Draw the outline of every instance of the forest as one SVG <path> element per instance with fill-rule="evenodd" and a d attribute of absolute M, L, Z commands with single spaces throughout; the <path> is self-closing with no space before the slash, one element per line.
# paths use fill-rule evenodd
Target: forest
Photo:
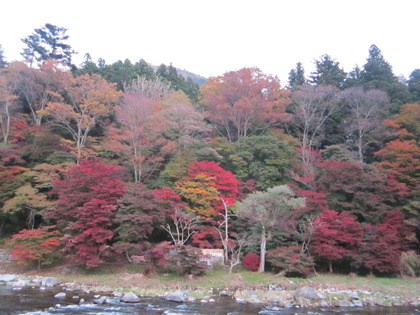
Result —
<path fill-rule="evenodd" d="M 305 277 L 315 272 L 418 276 L 420 272 L 420 181 L 420 69 L 414 69 L 408 79 L 396 77 L 378 46 L 369 47 L 365 64 L 347 74 L 335 59 L 326 54 L 314 61 L 316 70 L 308 75 L 300 62 L 290 71 L 287 86 L 281 86 L 279 79 L 256 68 L 244 68 L 199 81 L 182 75 L 172 64 L 153 67 L 143 59 L 133 63 L 129 60 L 107 64 L 103 58 L 94 63 L 88 53 L 80 66 L 72 64 L 73 53 L 64 28 L 46 24 L 23 39 L 22 61 L 6 62 L 0 45 L 0 242 L 7 245 L 16 261 L 40 267 L 65 260 L 85 268 L 94 268 L 108 262 L 141 262 L 146 274 L 174 268 L 179 274 L 203 275 L 205 267 L 199 263 L 199 248 L 220 248 L 230 271 L 239 264 L 250 270 Z"/>

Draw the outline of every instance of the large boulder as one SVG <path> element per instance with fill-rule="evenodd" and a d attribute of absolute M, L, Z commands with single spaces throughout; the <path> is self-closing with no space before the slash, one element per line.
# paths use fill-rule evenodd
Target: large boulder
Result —
<path fill-rule="evenodd" d="M 8 282 L 15 281 L 18 277 L 17 275 L 11 274 L 0 274 L 0 282 Z"/>
<path fill-rule="evenodd" d="M 296 298 L 301 297 L 311 300 L 320 300 L 325 299 L 325 296 L 321 293 L 315 290 L 314 288 L 310 287 L 304 287 L 300 289 L 299 289 L 294 293 L 294 297 Z"/>
<path fill-rule="evenodd" d="M 52 287 L 58 284 L 58 282 L 57 278 L 53 277 L 44 277 L 42 280 L 41 285 L 45 287 Z"/>
<path fill-rule="evenodd" d="M 130 303 L 135 303 L 140 301 L 138 300 L 140 300 L 138 296 L 132 292 L 127 292 L 129 293 L 125 293 L 121 298 L 122 303 L 123 302 Z"/>
<path fill-rule="evenodd" d="M 61 299 L 66 297 L 66 293 L 64 292 L 60 292 L 58 293 L 53 297 Z"/>
<path fill-rule="evenodd" d="M 169 301 L 177 302 L 181 303 L 186 301 L 187 297 L 188 296 L 181 291 L 179 289 L 178 291 L 172 292 L 166 294 L 165 299 Z"/>

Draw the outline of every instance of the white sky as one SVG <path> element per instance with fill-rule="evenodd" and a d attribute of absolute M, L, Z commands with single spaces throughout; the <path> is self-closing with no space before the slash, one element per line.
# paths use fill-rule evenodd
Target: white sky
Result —
<path fill-rule="evenodd" d="M 33 33 L 34 29 L 49 23 L 68 29 L 69 40 L 67 41 L 78 54 L 72 58 L 77 66 L 82 62 L 85 53 L 89 52 L 95 62 L 100 56 L 109 64 L 119 60 L 129 59 L 134 63 L 142 58 L 155 65 L 172 63 L 176 67 L 207 77 L 221 75 L 228 71 L 235 70 L 245 67 L 258 67 L 265 73 L 279 76 L 283 85 L 287 84 L 288 73 L 299 61 L 303 63 L 307 75 L 313 70 L 314 60 L 325 54 L 329 54 L 348 72 L 357 64 L 361 66 L 366 62 L 370 45 L 375 44 L 380 48 L 385 58 L 392 66 L 395 74 L 407 77 L 415 69 L 420 67 L 420 53 L 419 26 L 420 0 L 348 0 L 254 0 L 117 0 L 2 0 L 0 7 L 2 12 L 0 20 L 0 41 L 7 61 L 22 60 L 20 54 L 23 48 L 21 39 Z"/>

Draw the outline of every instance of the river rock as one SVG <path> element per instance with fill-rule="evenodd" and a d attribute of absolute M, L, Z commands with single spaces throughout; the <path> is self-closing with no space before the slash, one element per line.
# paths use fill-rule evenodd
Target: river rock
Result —
<path fill-rule="evenodd" d="M 318 292 L 313 288 L 309 287 L 303 287 L 295 292 L 293 296 L 296 298 L 299 297 L 303 297 L 310 300 L 320 300 L 325 299 L 325 297 L 322 293 Z"/>
<path fill-rule="evenodd" d="M 66 297 L 66 293 L 65 292 L 62 292 L 58 293 L 53 297 L 58 298 L 65 298 Z"/>
<path fill-rule="evenodd" d="M 102 296 L 98 298 L 93 300 L 93 303 L 96 304 L 101 305 L 105 303 L 107 298 L 104 296 Z"/>
<path fill-rule="evenodd" d="M 343 307 L 349 307 L 353 305 L 351 304 L 350 303 L 350 302 L 346 300 L 340 300 L 338 304 L 338 306 Z"/>
<path fill-rule="evenodd" d="M 358 294 L 356 293 L 358 292 L 351 292 L 348 296 L 348 298 L 350 301 L 359 300 L 360 298 Z"/>
<path fill-rule="evenodd" d="M 17 287 L 24 287 L 30 284 L 30 280 L 24 279 L 19 279 L 18 281 L 10 283 L 12 286 Z"/>
<path fill-rule="evenodd" d="M 120 298 L 123 296 L 123 293 L 118 291 L 115 291 L 111 294 L 115 297 Z"/>
<path fill-rule="evenodd" d="M 180 303 L 185 301 L 186 300 L 186 296 L 182 291 L 178 290 L 178 291 L 168 293 L 165 297 L 165 299 L 169 301 L 178 302 Z"/>
<path fill-rule="evenodd" d="M 15 281 L 18 277 L 17 275 L 11 274 L 1 274 L 0 277 L 0 282 L 6 282 Z"/>
<path fill-rule="evenodd" d="M 135 303 L 140 301 L 138 300 L 140 300 L 138 296 L 132 292 L 127 292 L 129 293 L 125 293 L 121 298 L 122 303 L 123 302 L 130 303 Z"/>
<path fill-rule="evenodd" d="M 58 282 L 57 278 L 53 277 L 44 277 L 42 280 L 41 285 L 45 287 L 52 287 L 58 284 Z"/>
<path fill-rule="evenodd" d="M 249 303 L 254 304 L 259 304 L 263 303 L 257 296 L 253 295 L 251 296 L 247 299 L 248 304 Z"/>
<path fill-rule="evenodd" d="M 364 306 L 362 301 L 360 300 L 353 300 L 351 301 L 354 306 L 358 307 L 362 307 Z"/>
<path fill-rule="evenodd" d="M 283 290 L 282 287 L 281 287 L 277 284 L 269 284 L 268 286 L 268 290 L 273 291 L 279 291 Z"/>

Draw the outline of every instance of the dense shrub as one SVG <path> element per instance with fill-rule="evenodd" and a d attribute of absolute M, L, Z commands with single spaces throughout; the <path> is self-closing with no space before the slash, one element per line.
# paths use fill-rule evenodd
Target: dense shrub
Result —
<path fill-rule="evenodd" d="M 168 256 L 167 262 L 175 268 L 179 275 L 190 275 L 199 276 L 204 275 L 207 268 L 207 264 L 199 262 L 200 253 L 199 249 L 191 246 L 187 246 L 182 246 L 173 247 L 170 251 Z"/>
<path fill-rule="evenodd" d="M 62 257 L 59 251 L 60 244 L 59 240 L 60 234 L 54 227 L 44 227 L 39 229 L 27 230 L 25 229 L 14 235 L 10 243 L 13 249 L 9 254 L 19 263 L 36 263 L 39 269 L 41 265 L 46 265 L 51 264 Z"/>
<path fill-rule="evenodd" d="M 146 263 L 145 273 L 152 273 L 164 271 L 166 272 L 173 271 L 181 275 L 193 275 L 197 276 L 204 275 L 208 265 L 199 262 L 200 253 L 199 249 L 191 246 L 178 246 L 170 245 L 169 242 L 162 242 L 150 250 L 145 256 Z"/>
<path fill-rule="evenodd" d="M 301 252 L 299 246 L 291 246 L 289 247 L 279 247 L 275 249 L 271 250 L 267 252 L 267 261 L 274 265 L 278 272 L 284 273 L 285 276 L 290 277 L 306 277 L 312 272 L 314 263 L 311 257 Z"/>
<path fill-rule="evenodd" d="M 248 270 L 253 271 L 257 271 L 259 267 L 260 260 L 260 256 L 258 254 L 254 253 L 249 253 L 245 255 L 243 259 L 243 266 Z"/>
<path fill-rule="evenodd" d="M 400 258 L 400 271 L 401 275 L 415 277 L 420 275 L 420 255 L 418 255 L 413 251 L 403 252 Z"/>

